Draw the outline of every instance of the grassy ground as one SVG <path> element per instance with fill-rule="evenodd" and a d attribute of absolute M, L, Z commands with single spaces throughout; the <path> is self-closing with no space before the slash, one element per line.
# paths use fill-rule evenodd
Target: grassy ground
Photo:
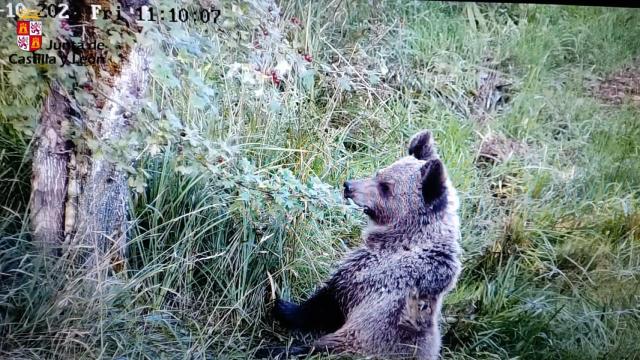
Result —
<path fill-rule="evenodd" d="M 420 2 L 393 2 L 308 4 L 283 0 L 283 22 L 296 15 L 304 25 L 297 38 L 313 56 L 316 83 L 309 88 L 299 80 L 286 83 L 278 110 L 260 111 L 250 107 L 252 94 L 239 90 L 220 100 L 220 117 L 192 111 L 179 94 L 164 94 L 167 103 L 204 137 L 217 141 L 241 135 L 241 153 L 255 165 L 255 174 L 290 168 L 294 177 L 305 181 L 316 175 L 338 189 L 343 180 L 369 174 L 405 153 L 406 140 L 419 129 L 432 129 L 455 185 L 460 190 L 465 271 L 455 291 L 447 299 L 443 315 L 444 357 L 454 359 L 634 359 L 640 352 L 640 195 L 640 108 L 632 93 L 619 104 L 609 104 L 591 90 L 593 82 L 635 62 L 640 52 L 640 11 L 583 7 L 451 4 Z M 132 230 L 129 270 L 87 294 L 79 277 L 62 260 L 44 272 L 41 258 L 29 244 L 26 204 L 29 190 L 29 141 L 7 130 L 0 135 L 1 187 L 13 195 L 2 199 L 0 230 L 0 358 L 246 358 L 264 340 L 286 342 L 292 337 L 269 320 L 267 292 L 271 280 L 286 298 L 305 298 L 324 277 L 348 247 L 358 242 L 361 217 L 336 208 L 287 214 L 268 201 L 249 207 L 238 190 L 221 190 L 220 180 L 202 174 L 182 175 L 176 172 L 175 149 L 143 164 L 151 175 L 145 192 L 132 198 Z"/>

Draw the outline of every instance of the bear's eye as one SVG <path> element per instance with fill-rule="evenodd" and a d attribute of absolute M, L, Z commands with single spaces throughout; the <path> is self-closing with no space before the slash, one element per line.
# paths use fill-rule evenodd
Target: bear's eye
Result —
<path fill-rule="evenodd" d="M 386 197 L 390 196 L 391 194 L 391 187 L 389 183 L 383 182 L 379 182 L 378 185 L 379 190 L 382 195 Z"/>

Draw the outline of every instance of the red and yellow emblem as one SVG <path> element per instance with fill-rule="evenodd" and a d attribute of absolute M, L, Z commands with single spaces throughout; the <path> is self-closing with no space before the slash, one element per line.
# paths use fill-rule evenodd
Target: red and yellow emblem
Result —
<path fill-rule="evenodd" d="M 24 10 L 18 14 L 20 20 L 17 21 L 17 44 L 20 49 L 32 52 L 42 48 L 42 22 L 40 21 L 36 10 Z"/>

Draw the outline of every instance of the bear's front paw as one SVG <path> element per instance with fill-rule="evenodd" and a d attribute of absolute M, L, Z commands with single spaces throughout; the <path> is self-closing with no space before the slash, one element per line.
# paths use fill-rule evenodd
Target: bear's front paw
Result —
<path fill-rule="evenodd" d="M 299 316 L 300 306 L 285 300 L 280 299 L 276 299 L 272 312 L 275 319 L 284 326 L 288 328 L 295 327 L 296 320 Z"/>

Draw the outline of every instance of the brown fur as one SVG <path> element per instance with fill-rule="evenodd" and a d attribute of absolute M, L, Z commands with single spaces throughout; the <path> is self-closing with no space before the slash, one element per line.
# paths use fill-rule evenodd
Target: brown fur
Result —
<path fill-rule="evenodd" d="M 443 298 L 454 286 L 461 270 L 459 240 L 458 198 L 437 152 L 430 133 L 424 130 L 412 137 L 408 151 L 410 155 L 402 158 L 369 178 L 345 182 L 345 197 L 363 208 L 370 218 L 370 224 L 363 233 L 364 244 L 350 253 L 329 280 L 307 301 L 299 305 L 281 301 L 276 305 L 275 314 L 279 321 L 293 328 L 322 329 L 330 332 L 314 342 L 313 346 L 318 349 L 389 358 L 402 358 L 437 359 L 440 348 L 440 334 L 438 324 Z"/>

